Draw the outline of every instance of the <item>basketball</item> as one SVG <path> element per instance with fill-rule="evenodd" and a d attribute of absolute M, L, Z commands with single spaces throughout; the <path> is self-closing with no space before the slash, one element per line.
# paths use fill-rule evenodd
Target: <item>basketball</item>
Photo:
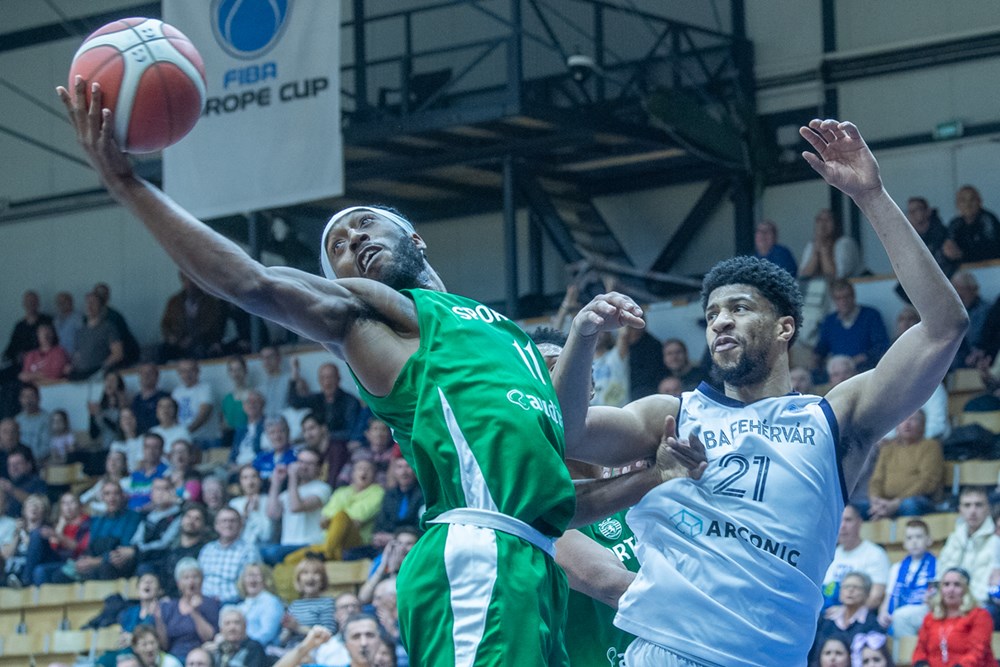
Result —
<path fill-rule="evenodd" d="M 89 105 L 92 81 L 101 85 L 104 106 L 113 111 L 114 135 L 120 147 L 129 153 L 146 153 L 158 151 L 179 141 L 193 128 L 199 117 L 206 97 L 206 79 L 202 58 L 190 40 L 177 29 L 157 19 L 145 18 L 128 18 L 109 23 L 88 36 L 74 56 L 69 75 L 69 90 L 73 91 L 75 78 L 78 74 L 87 82 L 86 93 Z"/>

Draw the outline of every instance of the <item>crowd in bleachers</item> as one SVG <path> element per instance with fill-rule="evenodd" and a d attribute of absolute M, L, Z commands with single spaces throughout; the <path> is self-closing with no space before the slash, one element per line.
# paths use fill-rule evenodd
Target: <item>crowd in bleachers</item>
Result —
<path fill-rule="evenodd" d="M 101 664 L 178 665 L 406 665 L 396 614 L 395 574 L 418 538 L 423 496 L 388 427 L 342 388 L 338 365 L 320 365 L 314 389 L 294 358 L 286 362 L 275 345 L 259 351 L 264 376 L 251 378 L 243 355 L 225 360 L 230 389 L 221 399 L 200 378 L 199 359 L 250 350 L 247 320 L 182 277 L 183 289 L 168 302 L 161 324 L 162 341 L 141 351 L 122 314 L 111 308 L 108 286 L 100 284 L 85 296 L 86 312 L 76 313 L 69 293 L 57 295 L 55 316 L 45 315 L 34 291 L 23 295 L 24 316 L 13 328 L 0 374 L 0 556 L 4 594 L 3 656 L 25 639 L 28 652 L 61 653 L 73 631 L 90 622 L 86 651 Z M 942 444 L 962 409 L 942 386 L 924 407 L 885 438 L 845 513 L 835 562 L 831 566 L 813 656 L 815 664 L 833 665 L 827 655 L 888 654 L 886 632 L 900 643 L 916 637 L 915 660 L 944 646 L 931 636 L 947 618 L 968 618 L 968 624 L 950 636 L 953 654 L 967 643 L 989 641 L 1000 624 L 1000 545 L 989 510 L 990 491 L 971 487 L 960 493 Z M 857 303 L 851 278 L 864 272 L 856 242 L 843 236 L 834 215 L 825 210 L 816 215 L 815 234 L 799 259 L 777 242 L 778 228 L 768 221 L 757 226 L 756 252 L 803 277 L 813 310 L 808 352 L 793 373 L 797 390 L 821 392 L 876 364 L 890 341 L 879 311 Z M 985 257 L 983 235 L 1000 237 L 1000 224 L 965 187 L 959 192 L 960 214 L 946 229 L 921 198 L 911 198 L 908 217 L 953 280 L 973 323 L 954 364 L 956 376 L 973 382 L 950 395 L 973 400 L 987 415 L 1000 408 L 1000 298 L 992 305 L 980 297 L 974 274 L 956 269 L 964 261 L 1000 257 L 1000 244 Z M 713 378 L 704 360 L 691 357 L 684 342 L 634 329 L 600 342 L 595 365 L 595 402 L 618 405 L 656 391 L 678 394 Z M 41 404 L 39 384 L 103 376 L 102 390 L 87 404 L 88 424 L 71 424 L 66 406 Z M 175 360 L 179 384 L 169 392 L 159 384 L 161 364 Z M 129 393 L 120 370 L 136 366 L 139 389 Z M 905 308 L 893 333 L 896 338 L 915 322 Z M 561 318 L 576 306 L 580 284 L 568 291 Z M 890 523 L 893 531 L 877 540 L 864 539 L 865 532 Z M 950 528 L 940 533 L 940 522 L 913 517 L 947 516 Z M 236 338 L 224 341 L 227 319 L 235 321 Z M 59 612 L 37 616 L 31 606 Z"/>

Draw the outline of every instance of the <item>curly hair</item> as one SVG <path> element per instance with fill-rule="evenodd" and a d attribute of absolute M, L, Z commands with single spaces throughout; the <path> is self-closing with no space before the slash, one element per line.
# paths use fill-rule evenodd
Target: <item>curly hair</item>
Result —
<path fill-rule="evenodd" d="M 560 347 L 565 347 L 568 336 L 561 330 L 546 326 L 537 326 L 529 335 L 536 345 L 546 344 L 551 344 Z"/>
<path fill-rule="evenodd" d="M 736 284 L 744 284 L 755 288 L 770 302 L 778 316 L 792 316 L 795 324 L 795 332 L 789 342 L 790 347 L 794 342 L 802 326 L 802 312 L 803 298 L 797 282 L 786 270 L 765 259 L 751 256 L 739 256 L 718 262 L 703 279 L 701 298 L 703 310 L 707 308 L 709 296 L 716 288 Z"/>

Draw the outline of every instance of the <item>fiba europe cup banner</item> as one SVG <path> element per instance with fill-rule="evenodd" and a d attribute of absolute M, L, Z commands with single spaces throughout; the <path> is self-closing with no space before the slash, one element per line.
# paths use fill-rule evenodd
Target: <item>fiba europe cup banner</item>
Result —
<path fill-rule="evenodd" d="M 206 104 L 196 125 L 186 138 L 163 152 L 164 188 L 168 194 L 200 218 L 212 218 L 343 194 L 343 165 L 339 94 L 340 32 L 340 1 L 290 0 L 163 0 L 163 19 L 187 35 L 203 57 L 207 82 Z"/>

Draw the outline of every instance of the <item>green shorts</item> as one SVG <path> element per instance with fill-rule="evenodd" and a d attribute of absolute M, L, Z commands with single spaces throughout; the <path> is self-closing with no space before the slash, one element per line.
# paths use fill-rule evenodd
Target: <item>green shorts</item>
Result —
<path fill-rule="evenodd" d="M 397 581 L 397 595 L 401 636 L 412 665 L 460 667 L 514 665 L 521 667 L 569 665 L 564 642 L 564 628 L 568 590 L 566 575 L 551 557 L 522 539 L 500 531 L 461 524 L 433 524 L 405 559 Z"/>

